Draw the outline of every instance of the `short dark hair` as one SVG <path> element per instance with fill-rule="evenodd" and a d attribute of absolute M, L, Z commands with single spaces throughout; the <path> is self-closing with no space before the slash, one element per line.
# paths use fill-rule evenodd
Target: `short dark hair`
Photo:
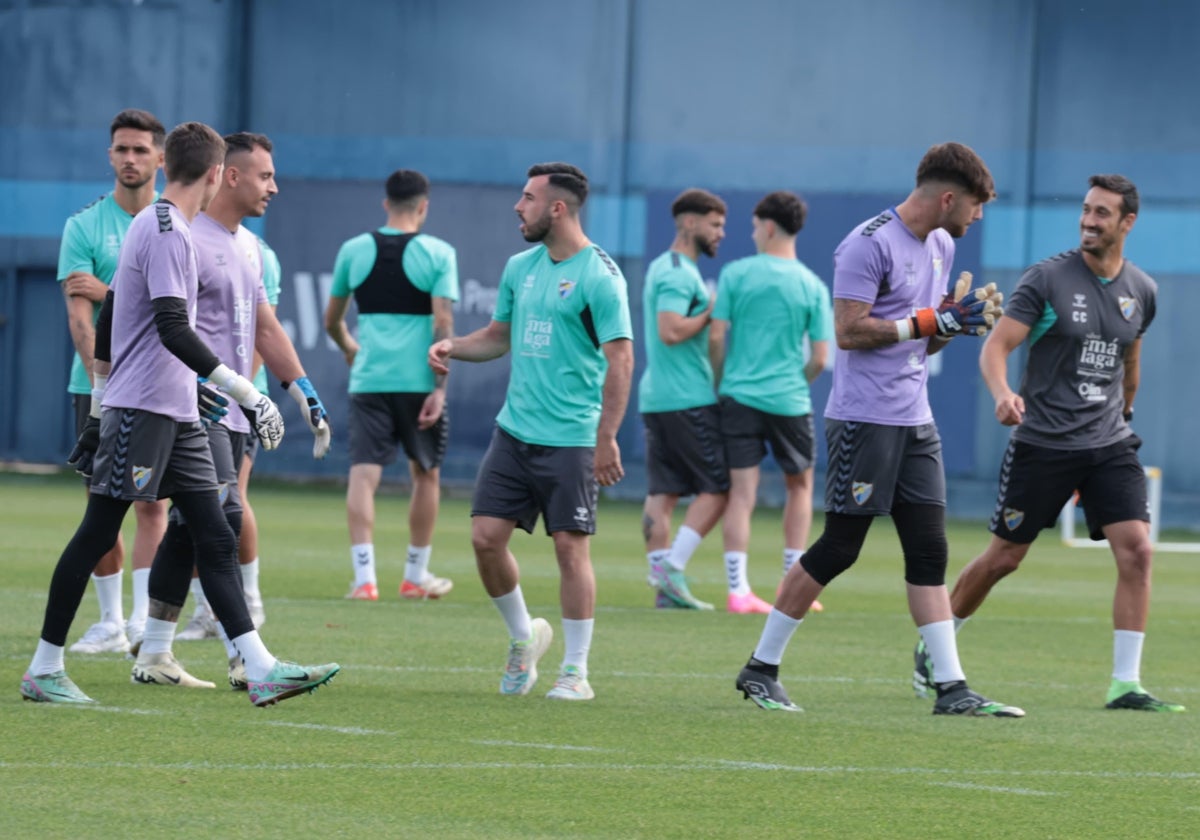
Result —
<path fill-rule="evenodd" d="M 571 194 L 577 200 L 579 207 L 584 204 L 588 195 L 589 186 L 587 176 L 576 166 L 562 162 L 539 163 L 530 167 L 527 173 L 527 177 L 531 178 L 548 174 L 550 184 Z"/>
<path fill-rule="evenodd" d="M 923 157 L 917 169 L 916 182 L 918 187 L 928 182 L 947 182 L 966 190 L 982 202 L 989 202 L 996 197 L 993 177 L 981 157 L 971 147 L 955 142 L 948 142 L 932 146 Z"/>
<path fill-rule="evenodd" d="M 225 153 L 226 160 L 236 154 L 244 152 L 252 152 L 256 148 L 261 148 L 270 154 L 273 150 L 273 145 L 267 135 L 248 132 L 237 132 L 223 136 L 226 148 Z"/>
<path fill-rule="evenodd" d="M 430 188 L 429 179 L 423 174 L 415 170 L 403 169 L 398 169 L 387 178 L 385 190 L 388 202 L 393 205 L 402 205 L 411 203 L 416 199 L 428 196 Z"/>
<path fill-rule="evenodd" d="M 773 221 L 789 235 L 794 236 L 801 230 L 805 222 L 807 214 L 807 205 L 798 195 L 785 191 L 777 191 L 769 194 L 759 201 L 754 210 L 753 215 L 761 219 Z"/>
<path fill-rule="evenodd" d="M 726 203 L 713 193 L 697 188 L 690 188 L 678 195 L 671 206 L 672 217 L 677 217 L 686 213 L 705 215 L 712 212 L 716 212 L 723 215 L 727 214 Z"/>
<path fill-rule="evenodd" d="M 225 141 L 213 128 L 201 122 L 188 122 L 176 126 L 165 139 L 165 169 L 168 181 L 188 186 L 193 184 L 206 174 L 211 167 L 223 163 L 225 152 Z"/>
<path fill-rule="evenodd" d="M 1138 191 L 1135 185 L 1127 178 L 1118 174 L 1098 174 L 1090 177 L 1088 182 L 1090 187 L 1098 187 L 1122 196 L 1122 207 L 1121 216 L 1138 213 L 1140 204 Z"/>
<path fill-rule="evenodd" d="M 118 113 L 113 119 L 110 126 L 110 142 L 117 130 L 124 128 L 132 129 L 151 133 L 153 144 L 160 149 L 164 146 L 166 134 L 164 126 L 154 115 L 147 111 L 139 109 L 125 109 Z"/>

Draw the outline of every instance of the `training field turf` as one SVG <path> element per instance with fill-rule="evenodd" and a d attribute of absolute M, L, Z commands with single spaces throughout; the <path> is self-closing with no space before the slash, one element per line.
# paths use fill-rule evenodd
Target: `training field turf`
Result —
<path fill-rule="evenodd" d="M 888 521 L 877 521 L 861 561 L 826 592 L 826 612 L 806 619 L 785 656 L 782 681 L 805 714 L 763 713 L 734 691 L 733 679 L 757 641 L 763 617 L 652 610 L 636 506 L 603 501 L 593 552 L 600 592 L 590 671 L 597 699 L 574 705 L 544 700 L 562 656 L 555 567 L 548 538 L 518 534 L 513 540 L 531 613 L 549 618 L 557 634 L 532 695 L 510 699 L 496 693 L 507 646 L 503 624 L 475 577 L 465 502 L 444 502 L 431 569 L 456 581 L 455 591 L 443 602 L 409 603 L 396 598 L 407 535 L 403 497 L 380 495 L 376 540 L 382 600 L 374 604 L 342 600 L 351 577 L 341 489 L 259 485 L 251 490 L 261 529 L 267 644 L 276 654 L 306 662 L 340 661 L 344 669 L 331 685 L 273 708 L 255 709 L 242 693 L 133 686 L 123 657 L 67 655 L 68 672 L 100 706 L 62 707 L 21 702 L 17 687 L 37 641 L 51 569 L 82 515 L 83 494 L 74 476 L 0 476 L 0 785 L 0 831 L 5 837 L 294 836 L 337 837 L 529 837 L 1180 838 L 1200 834 L 1200 556 L 1161 554 L 1142 674 L 1148 690 L 1191 707 L 1177 716 L 1103 709 L 1111 665 L 1112 558 L 1105 551 L 1065 549 L 1047 532 L 1019 573 L 1005 582 L 959 636 L 964 666 L 976 689 L 1027 710 L 1025 720 L 935 718 L 909 687 L 915 633 L 905 607 L 898 546 Z M 779 514 L 757 513 L 749 574 L 757 592 L 770 600 L 779 574 Z M 697 596 L 724 604 L 724 580 L 718 532 L 702 546 L 690 569 Z M 176 642 L 176 654 L 193 674 L 225 685 L 225 651 L 214 642 Z M 952 576 L 985 544 L 984 525 L 966 522 L 950 528 Z M 98 615 L 90 586 L 69 641 L 73 642 Z"/>

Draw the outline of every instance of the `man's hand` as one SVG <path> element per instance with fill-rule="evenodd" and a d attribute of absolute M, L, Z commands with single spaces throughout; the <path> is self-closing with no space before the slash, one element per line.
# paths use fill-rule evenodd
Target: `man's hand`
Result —
<path fill-rule="evenodd" d="M 959 334 L 983 336 L 989 332 L 1003 312 L 1002 306 L 1003 296 L 992 282 L 981 288 L 971 289 L 972 275 L 964 270 L 956 282 L 954 291 L 947 294 L 936 308 L 928 308 L 917 311 L 913 318 L 913 336 L 918 337 L 930 337 L 934 335 L 944 338 L 951 338 Z"/>
<path fill-rule="evenodd" d="M 995 401 L 995 416 L 1002 425 L 1009 426 L 1018 425 L 1022 422 L 1025 409 L 1023 398 L 1018 394 L 1010 392 Z"/>
<path fill-rule="evenodd" d="M 228 413 L 229 400 L 210 384 L 208 379 L 204 377 L 198 377 L 197 400 L 200 417 L 206 423 L 219 423 Z"/>
<path fill-rule="evenodd" d="M 79 437 L 67 460 L 68 465 L 73 466 L 77 473 L 87 478 L 92 478 L 95 455 L 97 451 L 99 442 L 100 422 L 97 417 L 89 416 L 86 421 Z"/>
<path fill-rule="evenodd" d="M 441 388 L 435 388 L 425 399 L 418 417 L 418 429 L 423 430 L 431 428 L 436 424 L 444 411 L 445 401 L 445 390 Z"/>
<path fill-rule="evenodd" d="M 323 459 L 329 450 L 331 442 L 331 431 L 326 410 L 310 380 L 306 377 L 301 377 L 290 383 L 281 383 L 297 403 L 305 420 L 314 436 L 313 457 L 318 460 Z"/>
<path fill-rule="evenodd" d="M 85 272 L 71 272 L 63 282 L 63 289 L 66 295 L 74 297 L 82 297 L 96 303 L 102 303 L 107 293 L 109 287 L 93 275 Z"/>
<path fill-rule="evenodd" d="M 624 476 L 619 447 L 615 438 L 604 439 L 598 438 L 595 449 L 594 466 L 594 475 L 601 486 L 612 486 L 619 482 Z"/>
<path fill-rule="evenodd" d="M 429 367 L 433 370 L 435 374 L 443 375 L 449 372 L 448 364 L 452 348 L 452 339 L 443 339 L 431 345 L 428 352 L 427 360 Z"/>

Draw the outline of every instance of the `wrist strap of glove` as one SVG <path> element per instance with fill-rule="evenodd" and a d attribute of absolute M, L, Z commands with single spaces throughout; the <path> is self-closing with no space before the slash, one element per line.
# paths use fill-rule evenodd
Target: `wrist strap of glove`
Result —
<path fill-rule="evenodd" d="M 91 391 L 90 416 L 99 419 L 101 415 L 102 402 L 107 383 L 107 375 L 97 373 L 93 373 L 93 386 Z"/>
<path fill-rule="evenodd" d="M 208 376 L 208 379 L 216 384 L 244 407 L 253 409 L 262 397 L 249 380 L 222 364 L 218 365 Z"/>

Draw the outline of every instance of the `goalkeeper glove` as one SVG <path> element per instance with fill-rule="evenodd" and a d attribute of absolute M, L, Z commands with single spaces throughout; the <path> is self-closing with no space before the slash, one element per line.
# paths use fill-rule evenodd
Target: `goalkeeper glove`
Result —
<path fill-rule="evenodd" d="M 221 393 L 214 388 L 210 387 L 206 378 L 198 377 L 197 395 L 198 409 L 202 420 L 206 423 L 217 423 L 228 414 L 228 409 L 224 406 L 228 406 L 229 402 Z"/>
<path fill-rule="evenodd" d="M 244 377 L 231 370 L 222 363 L 207 377 L 239 403 L 246 412 L 256 434 L 265 450 L 272 450 L 278 447 L 284 436 L 284 423 L 276 405 L 266 396 L 262 394 Z"/>
<path fill-rule="evenodd" d="M 323 459 L 329 450 L 331 441 L 331 431 L 328 421 L 328 415 L 314 387 L 307 376 L 303 376 L 290 383 L 284 382 L 280 383 L 295 400 L 300 408 L 301 412 L 314 436 L 313 457 L 318 460 Z"/>
<path fill-rule="evenodd" d="M 992 329 L 996 321 L 1003 313 L 1002 305 L 1003 295 L 992 282 L 981 288 L 971 289 L 972 273 L 964 271 L 956 282 L 954 292 L 947 294 L 936 308 L 931 307 L 919 310 L 911 317 L 898 322 L 898 329 L 901 339 L 937 336 L 946 339 L 962 333 L 983 336 Z"/>
<path fill-rule="evenodd" d="M 91 393 L 90 412 L 77 441 L 67 459 L 67 464 L 74 467 L 78 473 L 86 478 L 92 478 L 95 455 L 98 450 L 101 408 L 107 381 L 107 375 L 93 372 L 93 387 Z"/>
<path fill-rule="evenodd" d="M 99 443 L 100 421 L 97 417 L 89 416 L 86 421 L 79 437 L 67 460 L 67 464 L 74 467 L 77 473 L 89 479 L 92 477 L 95 457 Z"/>

